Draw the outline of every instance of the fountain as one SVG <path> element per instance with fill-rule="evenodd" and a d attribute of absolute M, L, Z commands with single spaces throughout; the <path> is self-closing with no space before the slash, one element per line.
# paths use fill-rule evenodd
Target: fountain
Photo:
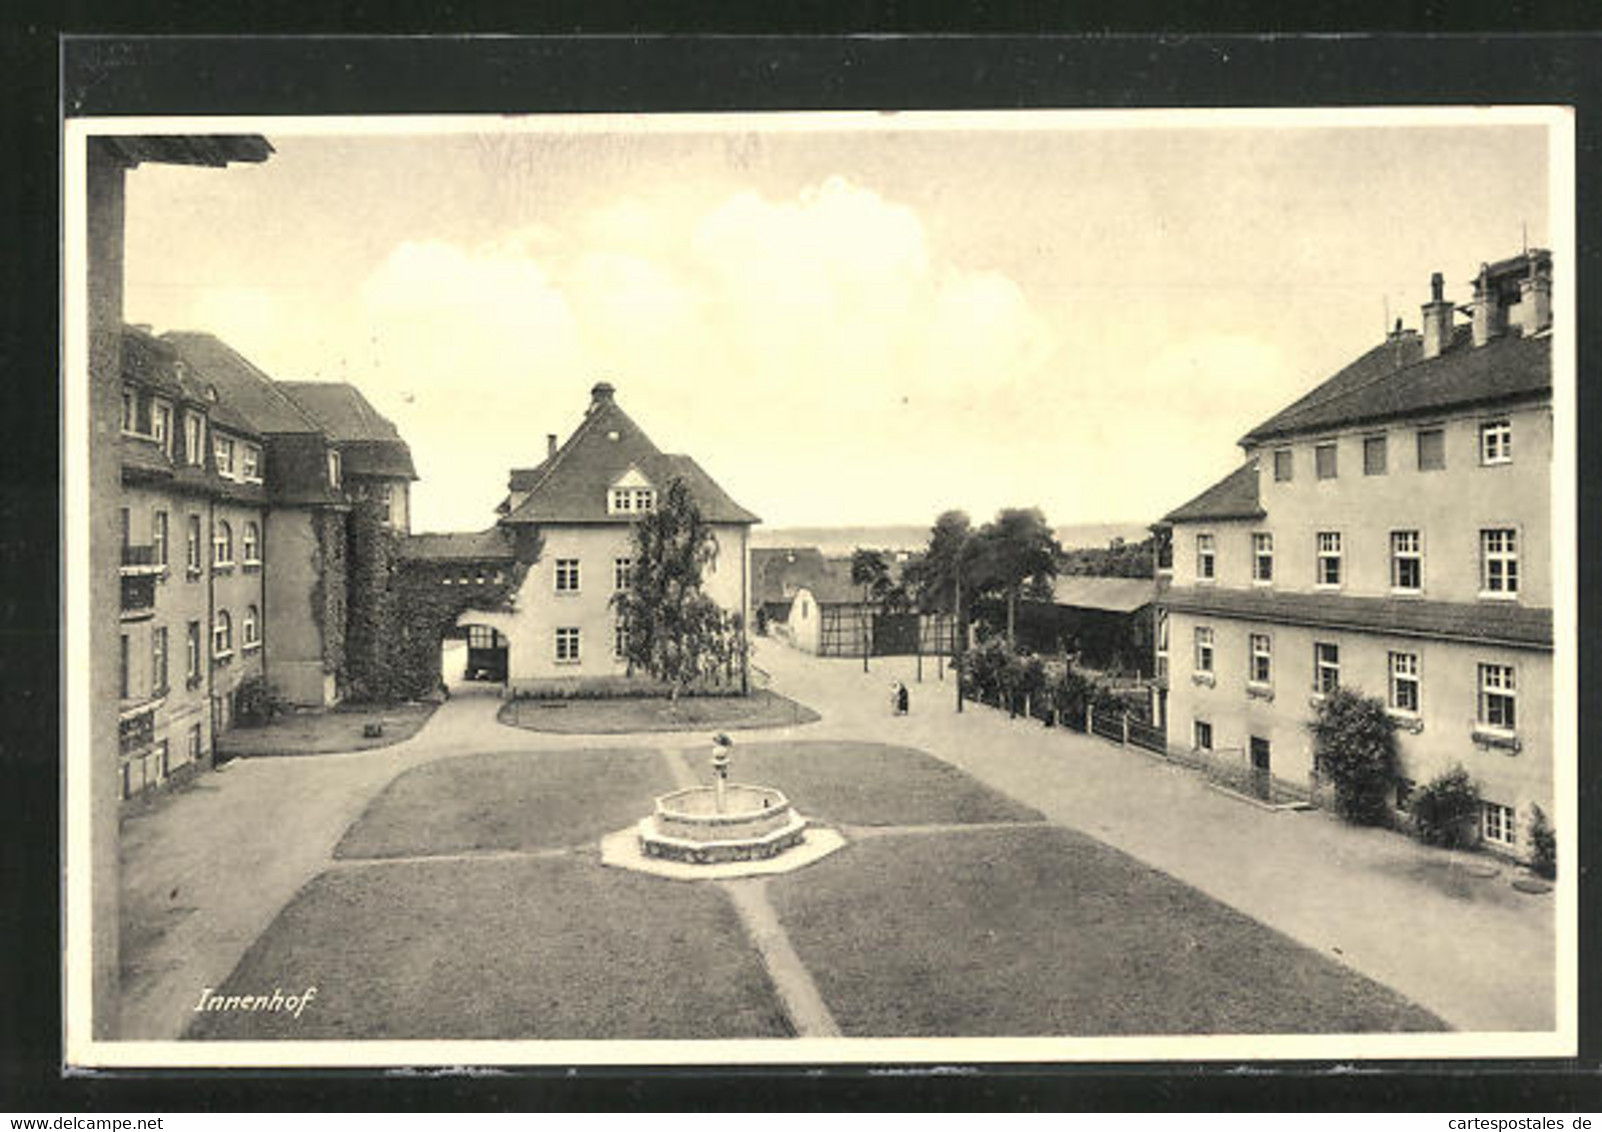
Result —
<path fill-rule="evenodd" d="M 632 828 L 602 839 L 602 858 L 605 863 L 685 879 L 701 876 L 734 876 L 749 872 L 783 872 L 817 860 L 845 844 L 838 832 L 815 825 L 797 811 L 782 792 L 772 787 L 728 782 L 732 743 L 725 734 L 714 738 L 711 784 L 679 790 L 657 797 L 653 812 Z"/>

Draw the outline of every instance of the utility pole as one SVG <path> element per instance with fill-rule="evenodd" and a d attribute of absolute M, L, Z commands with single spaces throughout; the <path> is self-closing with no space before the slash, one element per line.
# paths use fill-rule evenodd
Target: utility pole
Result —
<path fill-rule="evenodd" d="M 961 574 L 962 570 L 962 551 L 966 545 L 965 540 L 958 552 L 955 576 L 955 617 L 953 650 L 955 671 L 956 699 L 956 709 L 959 714 L 963 712 L 962 665 L 962 657 L 965 634 L 963 630 Z"/>

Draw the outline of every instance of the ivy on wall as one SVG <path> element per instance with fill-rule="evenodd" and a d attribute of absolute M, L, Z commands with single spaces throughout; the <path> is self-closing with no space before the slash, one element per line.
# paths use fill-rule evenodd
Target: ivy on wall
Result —
<path fill-rule="evenodd" d="M 342 695 L 347 683 L 346 665 L 347 593 L 347 545 L 346 514 L 332 510 L 319 510 L 314 514 L 312 525 L 317 544 L 318 561 L 314 564 L 316 580 L 310 594 L 313 622 L 319 629 L 322 641 L 322 663 L 324 672 L 335 675 L 337 687 Z"/>
<path fill-rule="evenodd" d="M 384 523 L 379 504 L 369 501 L 355 504 L 349 519 L 349 601 L 346 646 L 349 697 L 353 700 L 384 703 L 425 698 L 440 690 L 440 648 L 442 639 L 456 634 L 456 620 L 467 610 L 506 611 L 526 575 L 530 563 L 499 560 L 418 560 L 401 557 L 402 537 Z M 537 545 L 528 548 L 536 559 Z"/>

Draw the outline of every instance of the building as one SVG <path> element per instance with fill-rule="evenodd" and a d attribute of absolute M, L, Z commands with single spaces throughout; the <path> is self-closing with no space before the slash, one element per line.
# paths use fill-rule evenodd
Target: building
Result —
<path fill-rule="evenodd" d="M 418 479 L 409 449 L 393 423 L 378 413 L 357 388 L 347 383 L 283 381 L 276 385 L 310 417 L 333 443 L 333 452 L 338 465 L 337 475 L 351 499 L 377 501 L 384 523 L 403 534 L 410 531 L 410 484 Z"/>
<path fill-rule="evenodd" d="M 1483 843 L 1506 854 L 1526 855 L 1532 806 L 1550 811 L 1553 787 L 1551 464 L 1552 460 L 1551 253 L 1535 250 L 1481 268 L 1462 325 L 1437 273 L 1419 332 L 1398 329 L 1362 356 L 1241 438 L 1245 463 L 1165 518 L 1172 531 L 1171 583 L 1160 594 L 1158 672 L 1168 674 L 1168 736 L 1171 743 L 1238 760 L 1296 790 L 1317 787 L 1307 723 L 1321 697 L 1339 685 L 1383 698 L 1397 723 L 1402 776 L 1394 805 L 1406 811 L 1410 790 L 1460 763 L 1480 786 Z"/>
<path fill-rule="evenodd" d="M 347 619 L 351 611 L 349 515 L 354 498 L 377 495 L 374 484 L 411 481 L 411 455 L 393 428 L 349 385 L 325 399 L 334 406 L 357 404 L 374 419 L 360 437 L 339 417 L 328 431 L 276 382 L 214 336 L 188 332 L 156 336 L 130 326 L 122 334 L 120 705 L 120 793 L 124 799 L 212 760 L 215 738 L 234 726 L 242 687 L 255 680 L 264 694 L 300 706 L 327 706 L 343 696 Z M 341 475 L 342 446 L 349 443 L 367 478 L 348 485 Z M 301 396 L 324 409 L 321 389 Z"/>
<path fill-rule="evenodd" d="M 863 587 L 852 581 L 851 558 L 828 558 L 816 547 L 766 548 L 753 552 L 753 569 L 764 626 L 768 631 L 798 649 L 815 655 L 860 657 L 872 646 L 876 605 L 864 600 Z"/>
<path fill-rule="evenodd" d="M 758 517 L 737 504 L 688 456 L 662 453 L 617 404 L 613 385 L 603 382 L 594 385 L 583 419 L 563 445 L 548 434 L 546 458 L 538 466 L 511 471 L 508 496 L 499 509 L 498 533 L 415 537 L 402 548 L 404 558 L 437 574 L 439 585 L 466 586 L 458 626 L 479 625 L 500 635 L 487 637 L 487 647 L 505 647 L 507 686 L 510 693 L 547 691 L 624 678 L 628 673 L 621 626 L 611 599 L 628 582 L 634 520 L 652 511 L 671 480 L 682 479 L 716 540 L 717 552 L 703 573 L 702 592 L 748 625 L 751 608 L 749 530 Z M 508 579 L 508 600 L 476 600 L 476 593 L 495 594 L 501 577 Z"/>
<path fill-rule="evenodd" d="M 1145 678 L 1153 675 L 1156 584 L 1152 579 L 1062 573 L 1052 580 L 1052 599 L 1049 603 L 1029 601 L 1020 602 L 1017 631 L 1020 639 L 1037 651 L 1052 653 L 1062 651 L 1077 656 L 1079 665 L 1099 672 Z"/>

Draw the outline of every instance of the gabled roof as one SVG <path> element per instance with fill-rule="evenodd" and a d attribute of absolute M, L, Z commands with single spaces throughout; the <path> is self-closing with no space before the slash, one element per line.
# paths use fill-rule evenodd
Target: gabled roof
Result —
<path fill-rule="evenodd" d="M 401 542 L 399 553 L 402 558 L 431 561 L 458 561 L 513 560 L 515 556 L 511 538 L 499 527 L 479 532 L 430 533 L 407 535 Z"/>
<path fill-rule="evenodd" d="M 1197 496 L 1165 516 L 1165 522 L 1179 522 L 1261 518 L 1266 514 L 1260 504 L 1257 460 L 1251 459 Z"/>
<path fill-rule="evenodd" d="M 279 381 L 278 385 L 340 448 L 345 470 L 348 474 L 417 478 L 409 448 L 392 422 L 377 411 L 357 388 L 347 383 L 331 382 Z"/>
<path fill-rule="evenodd" d="M 1300 433 L 1325 431 L 1345 426 L 1437 413 L 1454 409 L 1551 395 L 1551 339 L 1546 333 L 1527 338 L 1509 333 L 1474 348 L 1469 327 L 1459 326 L 1447 348 L 1435 358 L 1423 359 L 1421 340 L 1411 335 L 1373 348 L 1301 398 L 1250 431 L 1241 441 L 1243 446 Z"/>
<path fill-rule="evenodd" d="M 1131 613 L 1155 601 L 1158 596 L 1154 579 L 1083 575 L 1058 575 L 1053 582 L 1053 603 L 1057 605 L 1119 613 Z"/>
<path fill-rule="evenodd" d="M 675 476 L 682 477 L 707 522 L 751 524 L 759 521 L 755 515 L 736 504 L 690 457 L 663 454 L 615 402 L 609 386 L 598 386 L 584 419 L 565 443 L 536 470 L 525 499 L 504 520 L 513 523 L 558 522 L 628 522 L 634 517 L 608 513 L 608 487 L 634 467 L 660 490 Z"/>
<path fill-rule="evenodd" d="M 263 434 L 288 433 L 322 433 L 319 425 L 278 388 L 274 380 L 222 341 L 207 332 L 171 331 L 161 337 L 171 344 L 196 378 L 217 388 L 220 398 L 239 411 L 255 430 Z"/>
<path fill-rule="evenodd" d="M 812 588 L 814 583 L 821 584 L 829 569 L 821 550 L 815 547 L 789 547 L 785 548 L 753 548 L 750 553 L 751 561 L 753 600 L 758 603 L 787 601 L 793 598 L 799 588 Z"/>

